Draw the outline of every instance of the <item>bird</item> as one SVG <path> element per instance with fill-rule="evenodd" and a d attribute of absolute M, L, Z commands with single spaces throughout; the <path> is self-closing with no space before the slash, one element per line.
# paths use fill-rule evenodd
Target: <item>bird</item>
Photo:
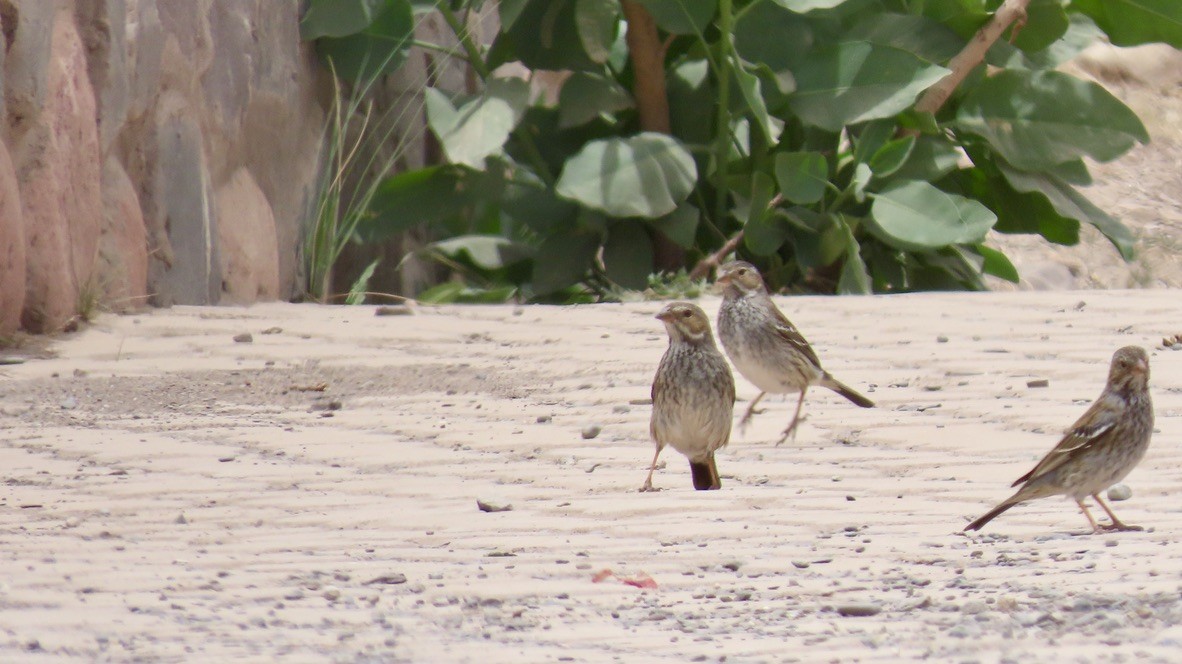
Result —
<path fill-rule="evenodd" d="M 665 446 L 671 446 L 689 459 L 693 484 L 696 490 L 716 490 L 722 486 L 714 455 L 715 451 L 727 445 L 730 436 L 735 396 L 734 380 L 727 362 L 716 346 L 707 315 L 699 306 L 686 302 L 674 302 L 662 308 L 655 317 L 663 322 L 669 336 L 669 345 L 658 366 L 651 389 L 652 407 L 649 432 L 657 448 L 648 475 L 640 491 L 653 491 L 652 479 L 658 458 Z"/>
<path fill-rule="evenodd" d="M 1142 459 L 1148 448 L 1154 424 L 1154 414 L 1149 388 L 1149 360 L 1144 348 L 1129 345 L 1116 351 L 1112 358 L 1106 385 L 1099 396 L 1086 411 L 1066 432 L 1061 440 L 1034 468 L 1016 480 L 1011 486 L 1021 486 L 1016 493 L 965 527 L 964 531 L 976 531 L 1007 510 L 1025 501 L 1063 494 L 1075 501 L 1095 533 L 1105 530 L 1129 531 L 1143 528 L 1123 523 L 1100 497 L 1099 493 L 1125 477 Z M 1110 517 L 1111 525 L 1099 526 L 1082 500 L 1090 495 Z"/>
<path fill-rule="evenodd" d="M 719 339 L 740 374 L 761 390 L 740 421 L 740 429 L 745 429 L 754 414 L 756 406 L 767 393 L 788 394 L 799 392 L 800 396 L 791 421 L 776 444 L 780 444 L 795 433 L 807 389 L 811 386 L 818 385 L 832 390 L 864 409 L 874 407 L 874 402 L 836 379 L 823 368 L 816 353 L 799 331 L 777 307 L 770 297 L 759 271 L 748 262 L 732 261 L 720 267 L 716 281 L 723 287 L 723 299 L 718 316 Z"/>

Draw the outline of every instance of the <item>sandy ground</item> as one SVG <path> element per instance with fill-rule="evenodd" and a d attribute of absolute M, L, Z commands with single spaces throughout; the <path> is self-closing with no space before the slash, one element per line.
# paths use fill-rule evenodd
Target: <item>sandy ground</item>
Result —
<path fill-rule="evenodd" d="M 5 368 L 0 381 L 0 520 L 0 661 L 724 661 L 1103 661 L 1173 659 L 1182 645 L 1182 560 L 1174 549 L 1182 531 L 1182 352 L 1161 349 L 1161 337 L 1182 332 L 1182 297 L 1169 289 L 780 299 L 835 375 L 878 400 L 879 409 L 857 409 L 830 393 L 809 395 L 808 420 L 793 443 L 772 445 L 794 403 L 779 398 L 719 456 L 723 490 L 694 493 L 684 458 L 668 450 L 655 480 L 661 493 L 637 494 L 653 450 L 647 434 L 649 381 L 666 343 L 653 303 L 562 308 L 505 306 L 421 309 L 417 316 L 374 317 L 374 309 L 275 304 L 243 309 L 180 308 L 100 318 L 95 326 L 53 345 L 57 357 Z M 1124 520 L 1149 526 L 1147 533 L 1087 535 L 1084 517 L 1065 499 L 1049 499 L 1017 508 L 970 538 L 962 525 L 995 504 L 1100 390 L 1113 349 L 1138 343 L 1151 351 L 1158 430 L 1147 458 L 1128 480 L 1134 498 L 1114 505 Z M 512 506 L 512 511 L 482 512 L 476 501 Z M 740 409 L 756 390 L 739 379 Z M 713 316 L 717 299 L 701 302 Z"/>

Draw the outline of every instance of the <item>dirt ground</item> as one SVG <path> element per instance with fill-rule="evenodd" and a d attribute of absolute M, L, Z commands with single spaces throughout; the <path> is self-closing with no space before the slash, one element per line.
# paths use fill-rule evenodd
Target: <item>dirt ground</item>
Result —
<path fill-rule="evenodd" d="M 1182 561 L 1172 552 L 1182 526 L 1175 490 L 1182 480 L 1182 352 L 1160 349 L 1162 336 L 1182 332 L 1182 305 L 1173 290 L 1056 292 L 781 299 L 835 375 L 878 400 L 878 409 L 855 409 L 833 394 L 809 395 L 806 423 L 793 443 L 772 445 L 794 404 L 779 399 L 721 454 L 722 491 L 693 492 L 684 458 L 667 450 L 655 481 L 661 493 L 638 494 L 652 450 L 647 433 L 649 383 L 666 342 L 652 303 L 574 307 L 447 307 L 379 318 L 372 309 L 279 304 L 240 309 L 177 308 L 99 320 L 92 328 L 54 345 L 57 357 L 6 368 L 0 387 L 0 457 L 6 477 L 0 496 L 0 661 L 888 661 L 1171 660 L 1182 643 Z M 1134 497 L 1114 505 L 1125 520 L 1149 526 L 1148 532 L 1085 536 L 1086 521 L 1067 500 L 1049 499 L 1015 509 L 974 537 L 959 530 L 998 501 L 1099 391 L 1112 350 L 1133 342 L 1151 350 L 1158 426 L 1149 456 L 1128 480 Z M 739 380 L 740 398 L 751 399 L 755 388 Z"/>

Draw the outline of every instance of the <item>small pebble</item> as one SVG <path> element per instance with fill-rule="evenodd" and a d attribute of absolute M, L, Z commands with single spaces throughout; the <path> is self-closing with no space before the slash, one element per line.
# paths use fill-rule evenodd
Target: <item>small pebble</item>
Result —
<path fill-rule="evenodd" d="M 401 305 L 382 306 L 375 308 L 375 316 L 381 317 L 386 316 L 401 316 L 412 315 L 416 312 L 411 307 L 405 304 L 399 304 Z"/>
<path fill-rule="evenodd" d="M 78 404 L 77 400 L 73 396 L 68 397 L 61 401 L 60 406 L 62 410 L 72 410 L 77 408 Z"/>
<path fill-rule="evenodd" d="M 618 414 L 622 414 L 630 412 L 630 408 L 625 405 L 617 405 L 613 407 L 612 412 Z"/>
<path fill-rule="evenodd" d="M 1113 501 L 1124 501 L 1129 500 L 1132 496 L 1132 489 L 1127 485 L 1122 483 L 1114 485 L 1107 490 L 1107 497 Z"/>
<path fill-rule="evenodd" d="M 882 609 L 880 605 L 868 603 L 849 603 L 836 606 L 836 609 L 839 615 L 847 617 L 865 617 L 877 615 Z"/>
<path fill-rule="evenodd" d="M 510 511 L 513 509 L 512 505 L 507 503 L 502 504 L 478 499 L 476 502 L 479 510 L 483 512 L 492 513 Z"/>
<path fill-rule="evenodd" d="M 330 586 L 325 586 L 322 592 L 322 597 L 330 601 L 335 601 L 339 599 L 341 595 L 340 589 L 335 586 L 329 585 Z"/>
<path fill-rule="evenodd" d="M 552 415 L 539 415 L 536 419 L 536 423 L 548 423 L 552 421 Z"/>
<path fill-rule="evenodd" d="M 947 343 L 949 340 L 947 336 L 943 335 L 938 335 L 936 338 L 937 343 Z"/>
<path fill-rule="evenodd" d="M 598 425 L 589 425 L 582 430 L 581 435 L 583 439 L 595 439 L 601 432 L 603 428 Z"/>
<path fill-rule="evenodd" d="M 1049 379 L 1035 379 L 1026 382 L 1027 388 L 1045 388 L 1049 386 Z"/>
<path fill-rule="evenodd" d="M 175 518 L 174 523 L 182 525 L 188 523 L 187 516 L 182 512 Z"/>
<path fill-rule="evenodd" d="M 249 333 L 241 333 L 233 337 L 233 341 L 237 343 L 253 343 L 253 336 Z"/>
<path fill-rule="evenodd" d="M 801 569 L 806 569 L 810 567 L 810 563 L 808 561 L 800 560 L 795 560 L 791 562 L 796 568 Z"/>

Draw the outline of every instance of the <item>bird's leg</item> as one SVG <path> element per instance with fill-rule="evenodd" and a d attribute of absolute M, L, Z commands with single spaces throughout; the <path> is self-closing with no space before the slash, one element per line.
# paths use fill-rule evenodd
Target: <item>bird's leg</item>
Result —
<path fill-rule="evenodd" d="M 762 413 L 764 411 L 756 411 L 756 406 L 767 393 L 762 390 L 757 397 L 752 401 L 739 423 L 740 432 L 745 433 L 746 429 L 754 415 Z"/>
<path fill-rule="evenodd" d="M 1141 531 L 1145 529 L 1141 526 L 1125 524 L 1120 520 L 1106 503 L 1102 500 L 1098 494 L 1091 494 L 1096 501 L 1104 510 L 1112 521 L 1110 525 L 1100 527 L 1104 530 L 1129 531 Z"/>
<path fill-rule="evenodd" d="M 658 445 L 647 476 L 643 486 L 638 490 L 641 492 L 650 492 L 660 490 L 652 487 L 652 477 L 656 468 L 658 457 L 662 450 L 662 446 Z"/>
<path fill-rule="evenodd" d="M 777 447 L 791 436 L 794 438 L 795 432 L 800 420 L 800 414 L 807 389 L 807 385 L 801 390 L 799 399 L 792 419 L 789 425 L 784 431 L 780 439 L 776 443 Z"/>
<path fill-rule="evenodd" d="M 1082 500 L 1076 500 L 1076 501 L 1083 514 L 1087 519 L 1092 528 L 1092 533 L 1099 533 L 1101 529 Z"/>

